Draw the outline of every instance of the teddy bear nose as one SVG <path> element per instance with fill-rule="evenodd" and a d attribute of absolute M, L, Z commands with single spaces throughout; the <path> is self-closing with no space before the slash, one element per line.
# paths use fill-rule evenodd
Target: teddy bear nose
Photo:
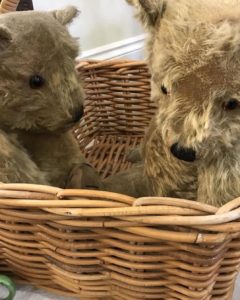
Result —
<path fill-rule="evenodd" d="M 81 104 L 80 108 L 75 111 L 73 115 L 73 122 L 75 122 L 75 123 L 79 121 L 80 121 L 83 116 L 84 112 L 84 109 L 82 105 Z"/>
<path fill-rule="evenodd" d="M 180 144 L 176 143 L 171 146 L 170 150 L 173 155 L 180 160 L 182 160 L 188 162 L 192 162 L 196 160 L 196 151 L 190 148 L 184 148 L 178 145 Z"/>

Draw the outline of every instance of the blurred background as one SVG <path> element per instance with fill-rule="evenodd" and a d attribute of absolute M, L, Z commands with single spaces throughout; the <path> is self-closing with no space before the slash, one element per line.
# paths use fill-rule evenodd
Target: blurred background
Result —
<path fill-rule="evenodd" d="M 80 43 L 83 57 L 106 59 L 121 57 L 137 59 L 143 58 L 143 44 L 144 36 L 142 28 L 138 22 L 134 17 L 134 9 L 127 4 L 125 0 L 40 0 L 33 0 L 34 9 L 39 10 L 52 10 L 62 8 L 67 5 L 75 5 L 81 12 L 80 16 L 70 25 L 70 30 L 73 36 L 80 38 Z"/>

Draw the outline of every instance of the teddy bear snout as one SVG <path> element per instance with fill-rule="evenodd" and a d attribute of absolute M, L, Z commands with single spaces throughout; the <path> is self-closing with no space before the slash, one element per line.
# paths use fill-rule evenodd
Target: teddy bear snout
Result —
<path fill-rule="evenodd" d="M 194 162 L 196 159 L 196 151 L 190 148 L 185 148 L 181 146 L 177 143 L 174 143 L 170 148 L 171 153 L 177 158 L 180 160 L 182 160 L 188 162 Z"/>
<path fill-rule="evenodd" d="M 80 121 L 83 116 L 84 112 L 84 108 L 82 104 L 78 109 L 74 111 L 73 116 L 73 122 L 76 123 Z"/>

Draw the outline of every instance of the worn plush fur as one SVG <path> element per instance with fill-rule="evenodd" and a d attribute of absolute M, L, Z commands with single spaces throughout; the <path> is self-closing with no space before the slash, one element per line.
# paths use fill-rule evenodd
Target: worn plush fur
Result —
<path fill-rule="evenodd" d="M 181 197 L 219 206 L 234 198 L 240 196 L 240 43 L 240 0 L 127 0 L 137 8 L 139 18 L 144 25 L 148 33 L 147 51 L 149 67 L 152 75 L 151 84 L 151 98 L 158 105 L 157 113 L 146 136 L 143 151 L 145 173 L 153 195 L 164 196 Z M 179 148 L 195 150 L 196 158 L 195 162 L 189 162 L 176 158 L 169 149 L 177 142 Z"/>
<path fill-rule="evenodd" d="M 143 177 L 144 166 L 142 161 L 137 161 L 134 165 L 130 170 L 122 171 L 118 173 L 103 179 L 101 177 L 97 170 L 87 163 L 83 163 L 75 166 L 72 170 L 68 179 L 67 184 L 68 189 L 69 188 L 94 189 L 111 192 L 123 194 L 134 197 L 138 198 L 139 197 L 149 196 L 151 192 L 148 182 L 144 176 Z"/>
<path fill-rule="evenodd" d="M 0 15 L 0 178 L 0 182 L 49 184 L 56 186 L 64 187 L 69 173 L 73 165 L 84 160 L 72 135 L 69 131 L 76 121 L 80 119 L 83 106 L 84 93 L 75 70 L 75 58 L 78 53 L 77 41 L 70 36 L 65 25 L 71 22 L 77 14 L 77 9 L 71 6 L 65 9 L 52 12 L 15 12 Z M 42 76 L 42 84 L 36 86 L 31 84 L 34 76 Z"/>

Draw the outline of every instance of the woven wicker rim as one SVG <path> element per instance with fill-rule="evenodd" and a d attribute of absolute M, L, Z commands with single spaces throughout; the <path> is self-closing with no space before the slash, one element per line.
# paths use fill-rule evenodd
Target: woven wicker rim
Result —
<path fill-rule="evenodd" d="M 1 4 L 0 5 L 0 14 L 9 12 L 14 11 L 16 11 L 17 8 L 20 1 L 21 0 L 2 0 Z"/>
<path fill-rule="evenodd" d="M 0 191 L 1 205 L 8 207 L 39 208 L 49 213 L 61 216 L 70 216 L 73 218 L 86 217 L 91 218 L 103 216 L 116 218 L 124 222 L 133 222 L 137 224 L 160 225 L 193 226 L 209 229 L 216 232 L 239 232 L 239 225 L 238 221 L 240 217 L 240 198 L 231 201 L 220 208 L 189 200 L 160 197 L 147 197 L 137 199 L 124 195 L 101 191 L 81 190 L 69 190 L 46 186 L 27 184 L 0 184 Z M 194 242 L 190 233 L 188 242 Z M 233 226 L 234 223 L 229 224 L 229 222 L 238 222 Z"/>

